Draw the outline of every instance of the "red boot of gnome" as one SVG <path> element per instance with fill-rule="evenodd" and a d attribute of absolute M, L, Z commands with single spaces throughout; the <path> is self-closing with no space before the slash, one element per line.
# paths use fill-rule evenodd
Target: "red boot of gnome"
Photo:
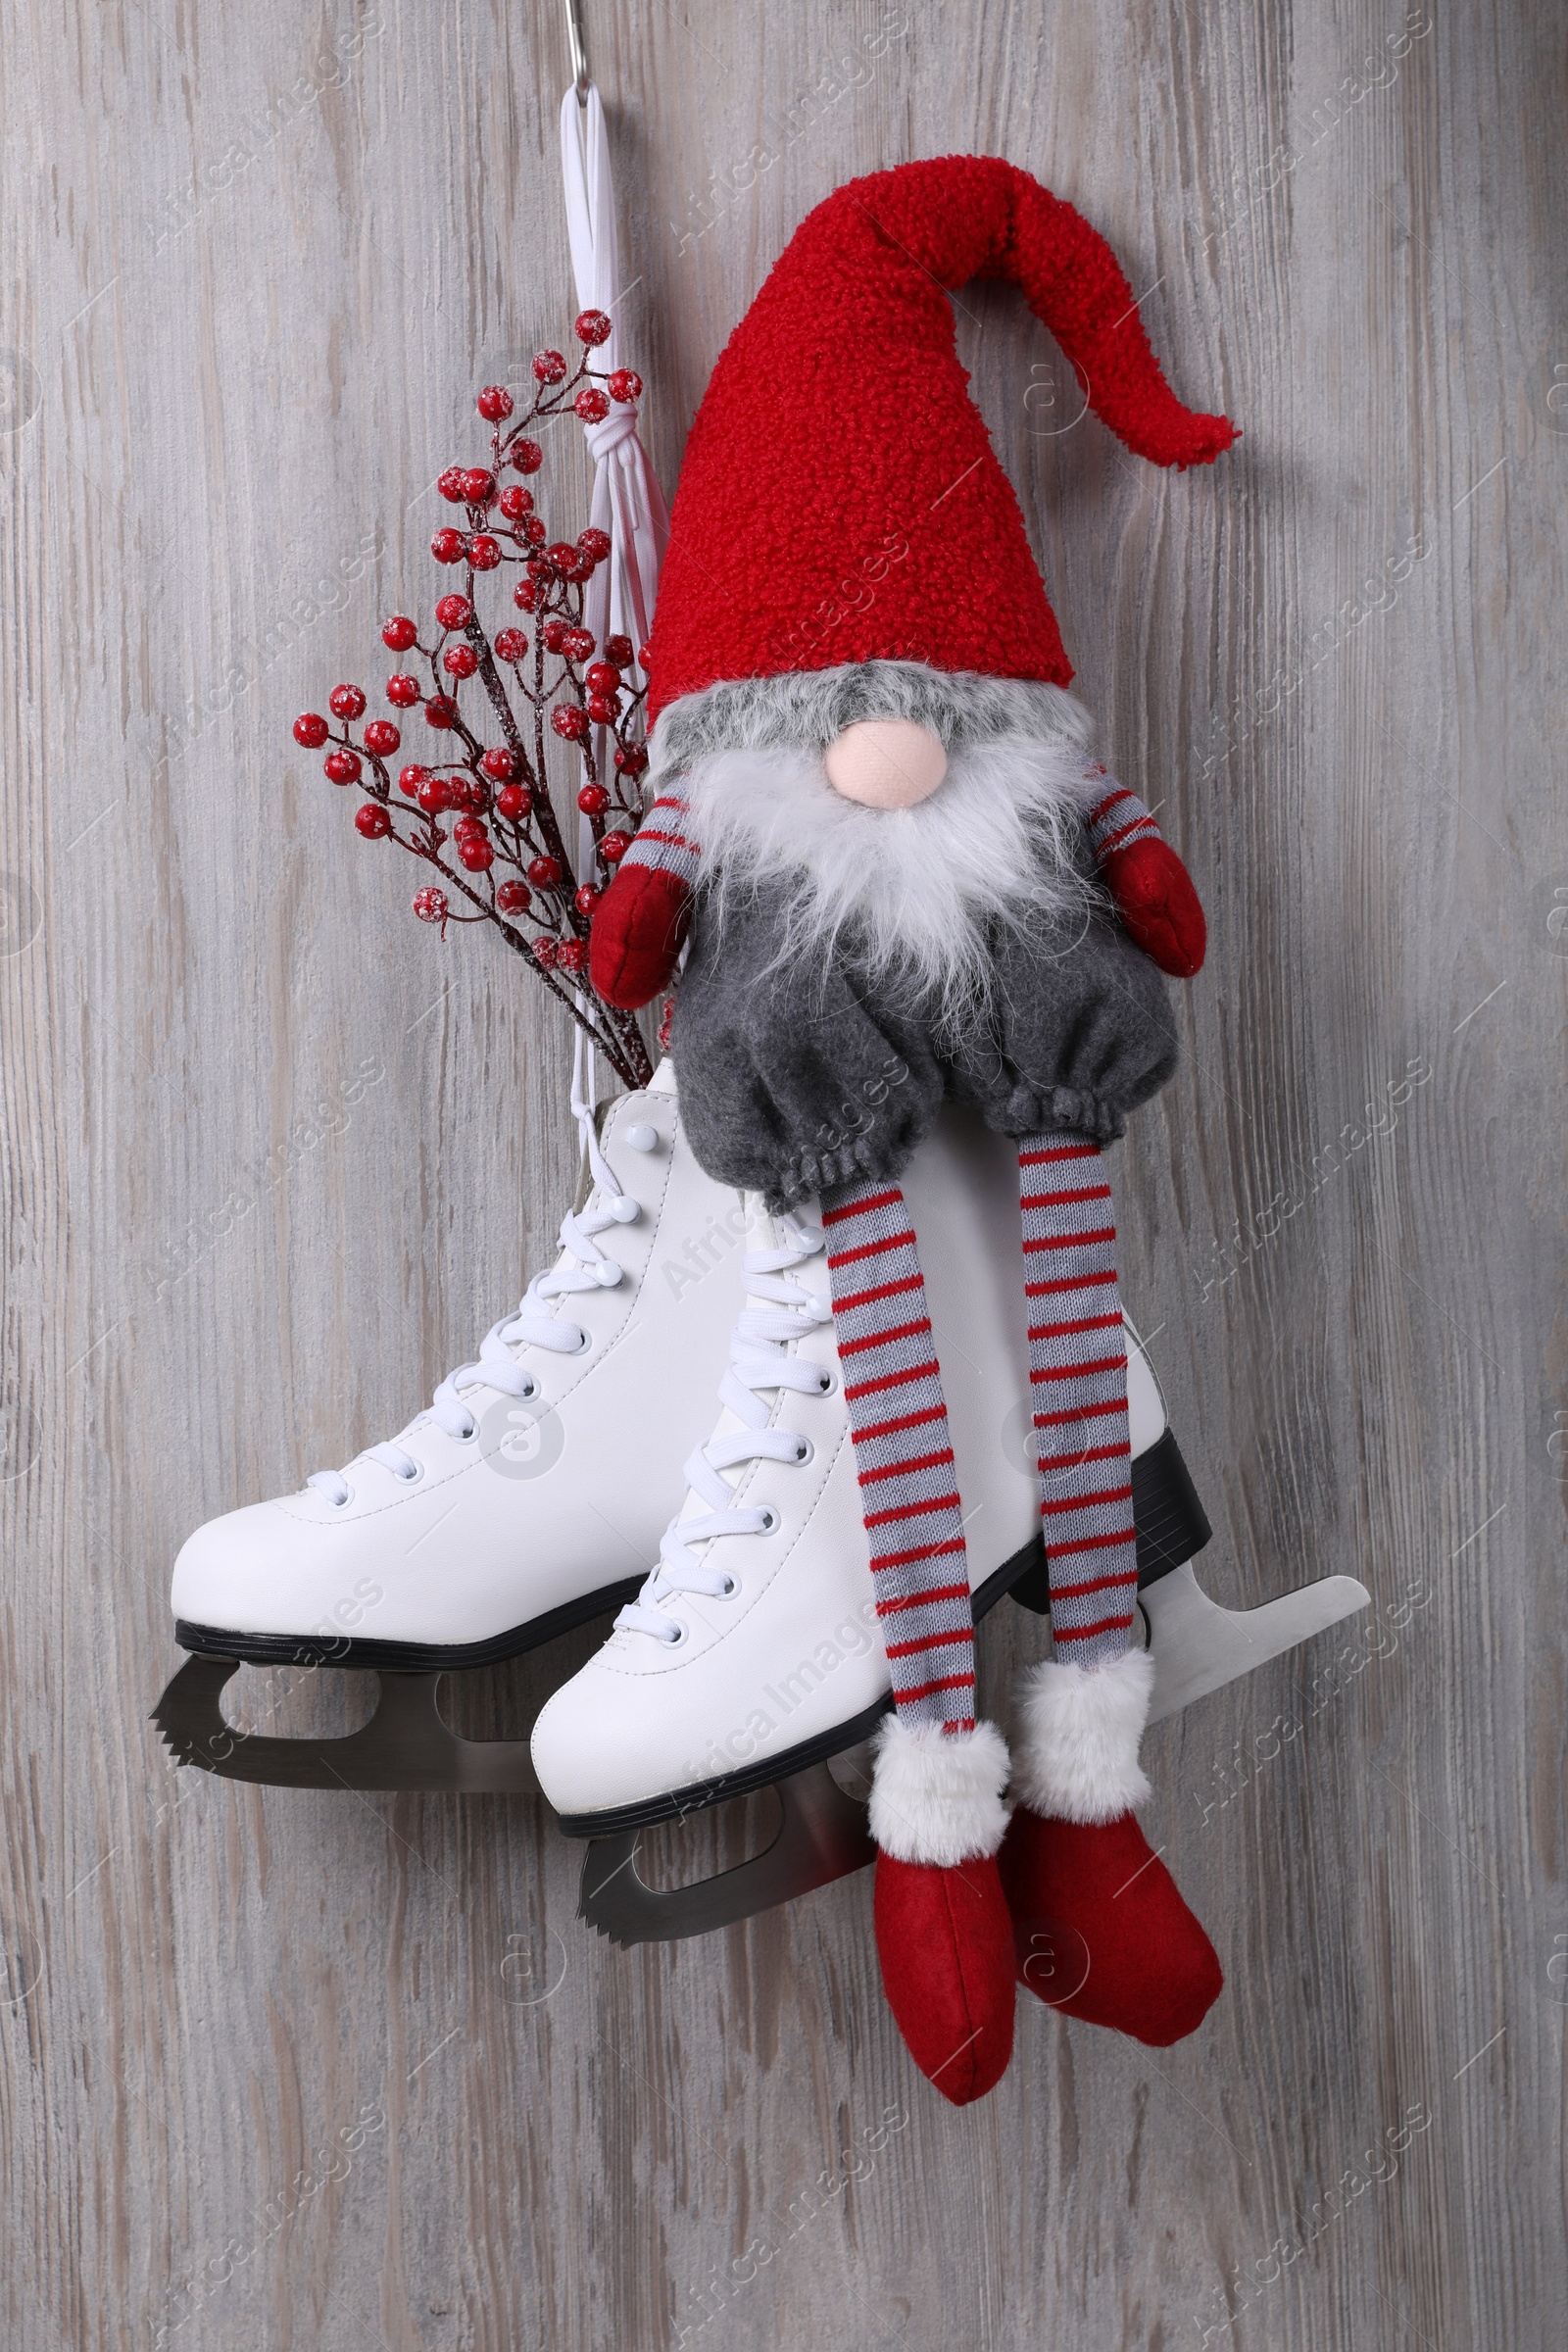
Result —
<path fill-rule="evenodd" d="M 1153 1667 L 1148 1652 L 1130 1651 L 1097 1668 L 1047 1661 L 1029 1670 L 1014 1755 L 1015 1807 L 999 1864 L 1012 1918 L 1019 1979 L 1050 2006 L 1160 2048 L 1194 2033 L 1223 1987 L 1223 1977 L 1214 1949 L 1160 1860 L 1152 1854 L 1131 1810 L 1151 1793 L 1137 1750 L 1152 1695 Z"/>
<path fill-rule="evenodd" d="M 884 1990 L 906 2044 L 925 2077 L 955 2105 L 970 2104 L 996 2086 L 1011 2059 L 1015 2006 L 1013 1931 L 996 1858 L 1008 1822 L 1002 1794 L 1009 1771 L 1006 1747 L 995 1726 L 982 1722 L 968 1732 L 943 1733 L 938 1726 L 910 1726 L 894 1715 L 880 1733 L 870 1806 L 870 1829 L 878 1847 L 874 1900 L 875 1928 Z"/>

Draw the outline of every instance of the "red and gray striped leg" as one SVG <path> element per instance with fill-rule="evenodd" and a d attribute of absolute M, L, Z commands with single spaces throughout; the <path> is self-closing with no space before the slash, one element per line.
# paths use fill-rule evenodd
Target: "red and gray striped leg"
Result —
<path fill-rule="evenodd" d="M 1052 2006 L 1161 2047 L 1195 2031 L 1224 1981 L 1212 1945 L 1140 1830 L 1133 1811 L 1151 1792 L 1137 1756 L 1152 1690 L 1152 1660 L 1130 1644 L 1137 1591 L 1124 1336 L 1114 1261 L 1115 1227 L 1099 1147 L 1080 1133 L 1025 1137 L 1018 1152 L 1031 1372 L 1054 1657 L 1028 1671 L 1021 1698 L 1013 1815 L 1001 1859 L 1021 1980 Z"/>
<path fill-rule="evenodd" d="M 1019 1149 L 1021 1207 L 1029 1321 L 1030 1368 L 1044 1538 L 1049 1563 L 1053 1637 L 1058 1658 L 1083 1666 L 1099 1666 L 1121 1655 L 1128 1646 L 1137 1591 L 1127 1396 L 1127 1359 L 1115 1264 L 1115 1226 L 1100 1148 L 1085 1135 L 1063 1132 L 1025 1137 Z"/>
<path fill-rule="evenodd" d="M 899 1186 L 862 1181 L 836 1187 L 822 1197 L 838 1349 L 861 1491 L 877 1607 L 893 1677 L 895 1702 L 903 1720 L 960 1732 L 974 1728 L 973 1625 L 961 1511 L 942 1386 L 912 1226 Z"/>
<path fill-rule="evenodd" d="M 860 1485 L 876 1603 L 891 1671 L 896 1711 L 879 1737 L 870 1809 L 871 1830 L 879 1848 L 874 1910 L 884 1987 L 905 2039 L 921 2070 L 951 2101 L 963 2105 L 991 2088 L 1007 2067 L 1012 2042 L 1014 1984 L 1011 1924 L 995 1858 L 1005 1830 L 1006 1748 L 995 1727 L 974 1718 L 974 1634 L 960 1497 L 915 1237 L 898 1185 L 861 1180 L 825 1192 L 822 1203 L 840 1365 Z"/>

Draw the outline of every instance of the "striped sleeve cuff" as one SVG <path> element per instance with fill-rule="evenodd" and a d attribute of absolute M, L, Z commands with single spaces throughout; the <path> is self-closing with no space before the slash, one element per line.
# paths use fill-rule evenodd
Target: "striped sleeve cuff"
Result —
<path fill-rule="evenodd" d="M 1144 803 L 1131 790 L 1118 784 L 1102 764 L 1089 771 L 1084 782 L 1088 798 L 1084 819 L 1096 864 L 1102 866 L 1107 858 L 1138 840 L 1162 838 L 1155 820 Z"/>
<path fill-rule="evenodd" d="M 623 868 L 640 865 L 669 872 L 693 887 L 697 881 L 701 856 L 700 846 L 688 831 L 688 806 L 676 793 L 662 794 L 649 808 L 631 846 L 621 863 Z"/>

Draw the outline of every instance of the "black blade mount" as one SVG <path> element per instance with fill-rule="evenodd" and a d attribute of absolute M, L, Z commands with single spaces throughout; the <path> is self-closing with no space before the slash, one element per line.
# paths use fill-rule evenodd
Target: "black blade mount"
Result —
<path fill-rule="evenodd" d="M 436 1702 L 440 1672 L 381 1672 L 375 1714 L 358 1732 L 339 1738 L 283 1738 L 243 1732 L 224 1722 L 220 1696 L 240 1661 L 194 1653 L 169 1682 L 151 1716 L 177 1761 L 236 1782 L 299 1788 L 465 1792 L 540 1793 L 526 1740 L 468 1740 L 451 1731 Z"/>
<path fill-rule="evenodd" d="M 644 1831 L 633 1828 L 591 1839 L 584 1858 L 577 1914 L 618 1946 L 680 1940 L 708 1934 L 793 1899 L 871 1864 L 877 1852 L 868 1832 L 866 1806 L 844 1793 L 824 1764 L 815 1764 L 775 1785 L 783 1815 L 775 1839 L 762 1853 L 706 1880 L 673 1889 L 651 1888 L 637 1873 L 637 1851 Z"/>

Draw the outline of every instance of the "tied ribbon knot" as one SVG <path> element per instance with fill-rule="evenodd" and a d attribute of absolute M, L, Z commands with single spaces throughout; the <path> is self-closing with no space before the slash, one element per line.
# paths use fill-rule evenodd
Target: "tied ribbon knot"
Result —
<path fill-rule="evenodd" d="M 615 404 L 609 416 L 600 422 L 584 425 L 584 438 L 589 454 L 596 464 L 607 462 L 625 442 L 636 439 L 638 420 L 638 403 Z"/>

